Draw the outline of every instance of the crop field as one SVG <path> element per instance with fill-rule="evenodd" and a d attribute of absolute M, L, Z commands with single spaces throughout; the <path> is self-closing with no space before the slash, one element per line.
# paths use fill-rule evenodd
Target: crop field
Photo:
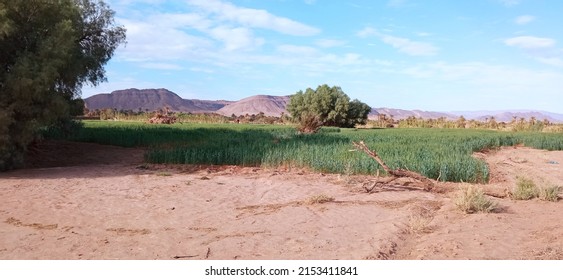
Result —
<path fill-rule="evenodd" d="M 519 144 L 539 149 L 556 150 L 563 150 L 563 133 L 502 132 L 490 130 L 438 129 L 351 129 L 323 128 L 319 133 L 310 135 L 298 134 L 293 126 L 225 124 L 187 124 L 159 125 L 131 122 L 85 121 L 82 126 L 75 135 L 69 136 L 70 140 L 130 147 L 146 147 L 145 161 L 152 163 L 201 164 L 307 168 L 320 172 L 350 174 L 374 174 L 380 168 L 377 163 L 366 155 L 353 149 L 352 141 L 363 141 L 373 150 L 392 168 L 403 168 L 418 172 L 430 178 L 455 182 L 488 182 L 489 172 L 486 163 L 471 156 L 474 152 Z M 52 133 L 47 137 L 56 137 Z"/>

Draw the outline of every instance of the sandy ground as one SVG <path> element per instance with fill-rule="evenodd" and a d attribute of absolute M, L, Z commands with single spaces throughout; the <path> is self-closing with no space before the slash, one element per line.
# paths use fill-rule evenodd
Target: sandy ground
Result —
<path fill-rule="evenodd" d="M 256 168 L 146 165 L 142 163 L 142 150 L 111 147 L 93 144 L 62 142 L 48 142 L 31 156 L 29 168 L 0 174 L 0 259 L 559 259 L 563 259 L 563 202 L 522 201 L 494 198 L 502 208 L 495 213 L 463 214 L 455 208 L 453 201 L 454 192 L 433 193 L 390 186 L 368 195 L 361 186 L 365 177 L 313 173 L 300 170 L 264 169 Z M 490 164 L 492 172 L 491 183 L 483 188 L 502 192 L 513 187 L 517 176 L 526 176 L 541 184 L 563 185 L 563 152 L 550 152 L 525 148 L 505 148 L 498 151 L 478 155 Z M 325 203 L 311 203 L 312 199 L 322 194 L 335 200 Z M 459 185 L 448 183 L 440 186 L 454 191 Z"/>

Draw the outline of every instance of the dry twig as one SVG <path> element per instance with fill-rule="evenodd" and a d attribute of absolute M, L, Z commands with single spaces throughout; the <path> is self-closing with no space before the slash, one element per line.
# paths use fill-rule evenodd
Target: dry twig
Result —
<path fill-rule="evenodd" d="M 392 169 L 388 167 L 382 159 L 378 156 L 376 152 L 371 150 L 367 147 L 363 141 L 358 142 L 360 143 L 353 142 L 353 145 L 358 149 L 362 151 L 375 160 L 388 174 L 394 176 L 391 180 L 385 183 L 388 183 L 400 177 L 406 177 L 414 179 L 420 181 L 423 185 L 424 190 L 429 191 L 433 189 L 434 185 L 433 181 L 422 175 L 418 173 L 409 170 L 399 169 Z M 371 192 L 375 187 L 378 183 L 374 183 L 374 185 L 369 190 L 365 187 L 366 191 Z"/>

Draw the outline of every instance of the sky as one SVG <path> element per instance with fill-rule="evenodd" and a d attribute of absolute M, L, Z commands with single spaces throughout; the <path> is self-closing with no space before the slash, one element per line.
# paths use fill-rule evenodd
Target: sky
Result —
<path fill-rule="evenodd" d="M 287 95 L 323 84 L 341 87 L 346 94 L 371 106 L 436 111 L 456 111 L 532 109 L 563 113 L 563 16 L 563 1 L 521 0 L 383 0 L 177 0 L 105 0 L 115 12 L 116 23 L 127 28 L 127 44 L 119 48 L 106 66 L 108 82 L 94 87 L 84 86 L 82 97 L 129 88 L 166 88 L 187 99 L 237 100 L 257 94 Z"/>

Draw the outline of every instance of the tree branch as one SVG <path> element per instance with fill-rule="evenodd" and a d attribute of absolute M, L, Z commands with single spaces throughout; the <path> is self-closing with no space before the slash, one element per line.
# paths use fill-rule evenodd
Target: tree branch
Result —
<path fill-rule="evenodd" d="M 382 159 L 378 156 L 376 152 L 371 150 L 367 147 L 363 141 L 358 142 L 360 143 L 353 142 L 353 145 L 358 149 L 362 151 L 372 158 L 389 174 L 395 177 L 406 177 L 414 179 L 419 181 L 424 184 L 424 190 L 429 191 L 433 189 L 434 185 L 433 181 L 422 175 L 418 173 L 412 171 L 401 169 L 392 169 L 388 167 Z"/>

